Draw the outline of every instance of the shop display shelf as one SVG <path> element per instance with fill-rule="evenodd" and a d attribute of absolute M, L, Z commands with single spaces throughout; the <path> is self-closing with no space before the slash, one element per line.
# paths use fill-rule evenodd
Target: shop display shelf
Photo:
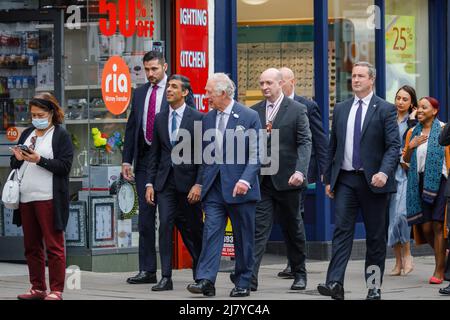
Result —
<path fill-rule="evenodd" d="M 71 125 L 80 124 L 89 124 L 87 123 L 94 124 L 100 124 L 119 123 L 127 123 L 128 119 L 124 118 L 122 119 L 85 119 L 65 120 L 65 124 Z"/>

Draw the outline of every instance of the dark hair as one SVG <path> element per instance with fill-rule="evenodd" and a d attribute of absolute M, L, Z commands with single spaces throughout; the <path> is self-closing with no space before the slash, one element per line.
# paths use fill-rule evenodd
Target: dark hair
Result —
<path fill-rule="evenodd" d="M 146 53 L 143 58 L 143 63 L 153 60 L 157 59 L 159 63 L 159 64 L 163 65 L 167 62 L 166 61 L 162 53 L 158 51 L 150 51 Z"/>
<path fill-rule="evenodd" d="M 424 99 L 428 101 L 432 106 L 434 109 L 439 110 L 439 101 L 436 99 L 432 97 L 426 96 L 419 99 L 419 101 L 420 101 Z"/>
<path fill-rule="evenodd" d="M 182 84 L 182 88 L 183 90 L 187 90 L 190 92 L 192 92 L 192 90 L 189 78 L 185 76 L 177 74 L 174 74 L 169 77 L 167 81 L 168 82 L 172 80 L 177 80 L 181 82 Z"/>
<path fill-rule="evenodd" d="M 37 94 L 30 100 L 29 105 L 29 109 L 34 106 L 44 110 L 48 112 L 53 112 L 52 121 L 53 124 L 62 124 L 64 119 L 64 112 L 60 106 L 57 100 L 51 93 L 47 92 L 42 92 Z"/>
<path fill-rule="evenodd" d="M 418 108 L 418 102 L 416 92 L 414 88 L 408 85 L 405 85 L 398 89 L 398 90 L 395 96 L 396 98 L 398 94 L 401 90 L 402 90 L 408 93 L 411 99 L 411 105 L 408 110 L 408 114 L 412 112 L 412 107 Z"/>

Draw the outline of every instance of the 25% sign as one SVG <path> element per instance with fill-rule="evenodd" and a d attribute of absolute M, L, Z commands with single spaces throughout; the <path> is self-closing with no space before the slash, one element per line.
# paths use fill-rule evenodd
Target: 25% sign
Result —
<path fill-rule="evenodd" d="M 112 3 L 105 0 L 99 0 L 99 14 L 107 14 L 109 19 L 101 18 L 99 20 L 99 27 L 102 34 L 106 36 L 111 36 L 116 34 L 118 24 L 120 33 L 125 37 L 129 37 L 137 34 L 138 37 L 147 37 L 152 38 L 154 33 L 154 21 L 148 20 L 146 19 L 147 15 L 147 11 L 142 0 L 120 0 L 116 3 Z"/>

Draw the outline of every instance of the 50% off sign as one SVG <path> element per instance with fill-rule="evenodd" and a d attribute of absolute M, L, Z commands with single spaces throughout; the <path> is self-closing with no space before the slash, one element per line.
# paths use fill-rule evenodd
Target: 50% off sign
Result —
<path fill-rule="evenodd" d="M 99 27 L 102 34 L 106 36 L 111 36 L 117 33 L 117 26 L 119 31 L 124 37 L 128 37 L 136 35 L 139 37 L 147 37 L 152 38 L 154 33 L 154 21 L 148 19 L 147 17 L 148 13 L 142 0 L 118 0 L 117 3 L 109 2 L 106 0 L 99 0 L 99 14 L 108 16 L 108 18 L 103 18 L 99 19 Z"/>

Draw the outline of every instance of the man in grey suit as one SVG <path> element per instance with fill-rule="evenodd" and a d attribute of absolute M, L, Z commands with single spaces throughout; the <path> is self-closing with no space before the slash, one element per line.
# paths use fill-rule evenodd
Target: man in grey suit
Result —
<path fill-rule="evenodd" d="M 351 254 L 355 224 L 359 209 L 361 210 L 366 232 L 366 242 L 367 248 L 365 268 L 365 279 L 369 289 L 367 300 L 381 300 L 381 284 L 384 270 L 386 254 L 386 222 L 389 193 L 396 192 L 395 169 L 399 161 L 400 141 L 396 119 L 396 109 L 393 105 L 378 97 L 373 93 L 376 71 L 370 63 L 360 62 L 354 65 L 352 72 L 352 86 L 355 97 L 338 104 L 334 108 L 328 155 L 328 168 L 324 176 L 326 187 L 326 194 L 335 201 L 335 226 L 332 243 L 332 256 L 328 269 L 326 283 L 318 285 L 319 293 L 337 300 L 344 300 L 344 285 L 345 270 Z"/>
<path fill-rule="evenodd" d="M 306 272 L 302 272 L 305 261 L 305 241 L 304 241 L 299 203 L 300 190 L 306 183 L 311 150 L 311 134 L 305 106 L 283 95 L 282 90 L 282 75 L 278 69 L 270 68 L 261 74 L 259 83 L 262 93 L 266 99 L 251 108 L 258 112 L 262 124 L 268 130 L 267 149 L 274 152 L 279 148 L 279 154 L 271 155 L 272 160 L 279 159 L 279 171 L 271 176 L 261 176 L 261 201 L 257 203 L 256 214 L 255 247 L 255 262 L 251 286 L 252 290 L 257 290 L 259 268 L 272 228 L 274 216 L 276 216 L 281 226 L 287 248 L 288 259 L 295 279 L 291 287 L 292 290 L 302 290 L 306 288 Z M 274 130 L 278 130 L 279 140 L 271 138 L 276 136 Z"/>

